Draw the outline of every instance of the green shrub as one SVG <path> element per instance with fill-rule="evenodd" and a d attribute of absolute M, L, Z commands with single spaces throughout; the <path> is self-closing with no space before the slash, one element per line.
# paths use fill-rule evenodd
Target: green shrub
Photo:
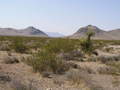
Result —
<path fill-rule="evenodd" d="M 49 41 L 47 45 L 45 45 L 44 49 L 50 52 L 56 53 L 65 52 L 65 53 L 68 52 L 73 51 L 75 48 L 75 44 L 72 40 L 68 39 L 53 39 Z"/>
<path fill-rule="evenodd" d="M 27 63 L 32 66 L 33 70 L 36 72 L 40 72 L 41 73 L 46 71 L 56 73 L 57 74 L 58 73 L 62 73 L 70 68 L 66 65 L 66 63 L 65 62 L 58 58 L 57 58 L 55 54 L 44 51 L 40 52 L 39 52 L 35 54 L 34 54 L 32 58 L 27 60 Z"/>
<path fill-rule="evenodd" d="M 25 44 L 22 39 L 16 39 L 13 43 L 12 47 L 16 52 L 21 53 L 26 53 L 28 49 L 28 48 Z"/>

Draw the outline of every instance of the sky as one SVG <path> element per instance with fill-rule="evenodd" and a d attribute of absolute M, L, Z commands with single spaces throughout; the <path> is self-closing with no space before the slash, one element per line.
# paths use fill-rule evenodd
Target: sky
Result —
<path fill-rule="evenodd" d="M 25 28 L 29 26 L 33 26 L 43 31 L 48 32 L 57 32 L 61 33 L 65 35 L 69 35 L 75 32 L 81 27 L 89 25 L 89 24 L 97 26 L 102 29 L 109 30 L 120 28 L 120 0 L 0 0 L 0 27 L 4 28 L 5 27 L 9 27 L 21 29 L 19 28 Z"/>

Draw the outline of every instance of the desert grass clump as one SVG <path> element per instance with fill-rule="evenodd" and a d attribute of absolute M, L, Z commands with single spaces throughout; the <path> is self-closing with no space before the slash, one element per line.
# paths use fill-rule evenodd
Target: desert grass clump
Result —
<path fill-rule="evenodd" d="M 86 72 L 79 70 L 73 70 L 75 69 L 71 70 L 66 73 L 66 77 L 68 80 L 72 85 L 76 85 L 78 87 L 82 89 L 83 88 L 86 90 L 90 90 L 89 84 L 90 85 L 91 85 L 91 81 L 90 78 Z"/>
<path fill-rule="evenodd" d="M 35 72 L 40 72 L 40 73 L 48 71 L 48 72 L 52 72 L 56 74 L 60 74 L 64 72 L 69 69 L 69 65 L 68 67 L 67 64 L 62 60 L 56 57 L 56 55 L 52 53 L 50 53 L 46 51 L 39 51 L 39 52 L 33 55 L 32 58 L 27 60 L 27 64 L 32 66 L 32 67 Z"/>
<path fill-rule="evenodd" d="M 68 71 L 70 72 L 66 72 L 68 73 L 66 74 L 68 79 L 73 83 L 78 85 L 82 83 L 83 81 L 81 75 L 80 77 L 80 72 L 74 71 Z"/>

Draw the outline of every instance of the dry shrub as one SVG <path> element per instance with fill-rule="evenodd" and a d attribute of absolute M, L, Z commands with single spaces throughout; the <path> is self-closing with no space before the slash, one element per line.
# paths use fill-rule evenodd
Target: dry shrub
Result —
<path fill-rule="evenodd" d="M 86 72 L 79 70 L 72 69 L 66 73 L 66 75 L 67 79 L 71 81 L 73 84 L 77 84 L 77 85 L 81 84 L 86 83 L 87 80 L 88 82 L 88 77 Z"/>
<path fill-rule="evenodd" d="M 33 85 L 33 81 L 32 80 L 28 82 L 30 83 L 26 84 L 26 83 L 19 80 L 12 80 L 10 84 L 12 89 L 15 90 L 39 90 Z"/>
<path fill-rule="evenodd" d="M 120 55 L 107 56 L 105 56 L 101 55 L 103 56 L 92 57 L 88 58 L 88 61 L 99 61 L 103 63 L 105 63 L 113 61 L 120 61 Z"/>
<path fill-rule="evenodd" d="M 0 46 L 0 50 L 3 51 L 10 51 L 10 46 L 7 44 L 2 43 Z"/>
<path fill-rule="evenodd" d="M 4 83 L 3 84 L 7 82 L 10 82 L 11 80 L 10 76 L 7 74 L 3 72 L 0 72 L 0 83 Z"/>
<path fill-rule="evenodd" d="M 116 75 L 120 75 L 120 62 L 112 61 L 111 62 L 107 62 L 106 65 L 108 66 L 104 67 L 100 67 L 96 70 L 101 74 L 109 74 Z"/>
<path fill-rule="evenodd" d="M 11 45 L 12 50 L 13 48 L 16 52 L 21 53 L 27 53 L 28 49 L 29 49 L 28 46 L 26 46 L 24 41 L 21 39 L 16 38 L 15 42 L 14 40 L 12 47 Z"/>
<path fill-rule="evenodd" d="M 17 57 L 13 56 L 6 56 L 3 62 L 6 64 L 10 64 L 19 63 L 19 61 Z"/>
<path fill-rule="evenodd" d="M 63 52 L 58 55 L 58 57 L 59 57 L 65 60 L 79 60 L 80 61 L 84 55 L 83 54 L 82 52 L 78 50 L 76 50 L 69 52 L 65 53 Z"/>
<path fill-rule="evenodd" d="M 115 68 L 113 67 L 99 67 L 97 70 L 99 74 L 117 74 L 115 73 L 119 71 Z"/>
<path fill-rule="evenodd" d="M 113 74 L 118 75 L 120 75 L 120 61 L 116 62 L 117 61 L 111 61 L 113 62 L 109 62 L 106 64 L 110 67 L 114 68 L 115 69 Z"/>

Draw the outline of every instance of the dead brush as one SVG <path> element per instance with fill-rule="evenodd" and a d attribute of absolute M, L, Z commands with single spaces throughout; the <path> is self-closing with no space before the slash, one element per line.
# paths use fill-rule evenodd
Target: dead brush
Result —
<path fill-rule="evenodd" d="M 17 57 L 13 56 L 6 56 L 4 59 L 3 63 L 8 64 L 12 64 L 19 63 L 19 59 Z"/>
<path fill-rule="evenodd" d="M 13 90 L 38 90 L 34 85 L 33 79 L 32 81 L 31 79 L 27 85 L 26 83 L 19 80 L 12 80 L 10 84 L 10 85 Z"/>
<path fill-rule="evenodd" d="M 67 79 L 73 83 L 71 84 L 77 84 L 78 85 L 82 84 L 86 82 L 88 78 L 86 77 L 88 77 L 86 73 L 86 72 L 79 70 L 71 69 L 73 70 L 68 71 L 66 74 Z"/>

